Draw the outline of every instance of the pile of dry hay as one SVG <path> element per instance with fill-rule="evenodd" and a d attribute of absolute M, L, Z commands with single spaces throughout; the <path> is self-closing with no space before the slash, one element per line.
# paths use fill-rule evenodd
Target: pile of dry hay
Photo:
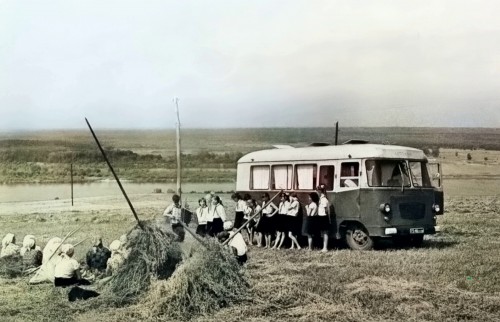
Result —
<path fill-rule="evenodd" d="M 127 238 L 127 248 L 130 252 L 126 260 L 116 273 L 106 285 L 105 291 L 112 301 L 116 304 L 125 304 L 130 303 L 136 300 L 137 296 L 148 290 L 153 280 L 160 279 L 166 279 L 172 275 L 177 265 L 182 259 L 182 254 L 180 246 L 175 240 L 175 235 L 163 230 L 153 222 L 142 222 L 142 228 L 137 226 L 128 233 Z"/>
<path fill-rule="evenodd" d="M 11 255 L 0 258 L 0 277 L 7 278 L 14 278 L 18 277 L 22 275 L 24 271 L 24 267 L 23 258 L 19 255 Z"/>
<path fill-rule="evenodd" d="M 208 240 L 205 247 L 199 246 L 177 269 L 169 279 L 154 284 L 145 298 L 140 304 L 148 309 L 143 318 L 170 318 L 182 320 L 187 320 L 197 315 L 203 315 L 246 299 L 249 287 L 247 280 L 242 268 L 231 253 L 215 240 Z"/>

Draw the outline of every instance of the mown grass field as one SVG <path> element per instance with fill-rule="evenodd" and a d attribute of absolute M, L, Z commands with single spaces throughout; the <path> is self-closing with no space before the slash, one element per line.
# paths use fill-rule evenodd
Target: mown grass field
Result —
<path fill-rule="evenodd" d="M 443 230 L 440 234 L 426 238 L 423 247 L 416 249 L 402 249 L 385 242 L 375 250 L 366 252 L 352 252 L 336 242 L 329 253 L 285 250 L 275 251 L 251 247 L 249 254 L 250 259 L 245 269 L 251 288 L 249 297 L 240 303 L 221 310 L 210 316 L 193 316 L 192 321 L 500 321 L 500 166 L 500 150 L 465 150 L 451 147 L 441 148 L 438 160 L 443 164 L 445 201 L 445 214 L 437 220 Z M 102 235 L 107 244 L 134 226 L 133 218 L 122 196 L 78 198 L 73 208 L 67 199 L 30 202 L 16 202 L 0 203 L 0 236 L 10 232 L 15 233 L 20 242 L 27 233 L 36 235 L 40 244 L 44 245 L 52 236 L 63 236 L 74 228 L 82 227 L 68 242 L 76 243 L 94 235 Z M 93 307 L 93 302 L 68 303 L 63 294 L 49 285 L 29 286 L 26 278 L 0 279 L 0 321 L 139 321 L 148 317 L 149 307 L 139 304 L 123 308 Z M 201 132 L 185 142 L 187 147 L 197 152 L 201 145 L 222 152 L 234 150 L 242 152 L 270 147 L 269 133 L 241 133 L 240 142 L 229 140 L 221 141 L 228 134 L 221 130 L 208 140 L 199 141 L 207 132 Z M 500 143 L 498 130 L 486 129 L 474 132 L 463 130 L 459 133 L 444 129 L 435 129 L 434 135 L 394 130 L 392 135 L 427 143 L 429 147 L 438 142 L 477 144 L 484 137 L 486 144 Z M 163 156 L 171 152 L 174 145 L 159 148 L 157 135 L 153 133 L 137 138 L 123 133 L 116 137 L 116 133 L 103 135 L 101 139 L 116 147 L 143 153 L 159 153 Z M 170 195 L 147 193 L 130 195 L 141 219 L 158 218 L 170 199 Z M 289 139 L 281 131 L 274 134 L 275 144 L 300 144 L 313 141 L 332 141 L 315 137 L 315 131 Z M 82 259 L 91 242 L 86 241 L 76 248 L 76 257 Z M 46 132 L 35 136 L 48 140 L 59 138 L 62 133 Z M 225 193 L 222 198 L 231 214 L 234 210 L 234 205 Z M 82 135 L 66 133 L 67 140 L 80 142 Z M 189 238 L 183 247 L 186 252 L 192 247 L 197 247 L 196 242 Z M 187 194 L 189 200 L 196 200 L 201 194 Z M 382 133 L 359 132 L 381 138 Z M 299 129 L 291 129 L 288 134 L 298 135 Z M 109 175 L 102 166 L 103 177 Z M 467 161 L 467 153 L 471 153 L 472 159 Z M 387 139 L 391 143 L 404 144 Z"/>
<path fill-rule="evenodd" d="M 500 200 L 498 196 L 500 189 L 489 192 L 467 196 L 447 194 L 445 215 L 438 219 L 444 232 L 426 239 L 421 249 L 400 249 L 386 242 L 373 251 L 355 252 L 334 244 L 329 253 L 285 250 L 276 251 L 250 248 L 250 260 L 245 270 L 251 285 L 250 297 L 237 305 L 221 310 L 210 316 L 193 317 L 193 321 L 379 321 L 498 321 L 500 316 L 500 258 L 498 250 L 500 246 Z M 20 238 L 28 232 L 36 235 L 42 244 L 55 234 L 60 236 L 77 227 L 83 227 L 69 241 L 75 243 L 91 235 L 100 234 L 109 242 L 134 226 L 133 219 L 123 200 L 118 197 L 80 199 L 77 207 L 71 208 L 67 200 L 21 203 L 0 216 L 0 233 L 13 232 Z M 148 315 L 148 308 L 140 304 L 124 308 L 92 307 L 92 302 L 72 304 L 66 301 L 64 295 L 48 285 L 28 286 L 26 277 L 10 280 L 0 278 L 0 321 L 124 321 L 141 320 Z M 165 194 L 132 195 L 132 199 L 142 218 L 157 218 L 165 205 Z M 81 259 L 91 243 L 87 241 L 77 248 L 76 256 Z M 234 208 L 227 195 L 222 195 L 231 213 Z M 197 247 L 193 239 L 188 239 L 184 248 Z M 199 195 L 189 195 L 193 201 Z M 474 191 L 474 185 L 466 188 Z"/>

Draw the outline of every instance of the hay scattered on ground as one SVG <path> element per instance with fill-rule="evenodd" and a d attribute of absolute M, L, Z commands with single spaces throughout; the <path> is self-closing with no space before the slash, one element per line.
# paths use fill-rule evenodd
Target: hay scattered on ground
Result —
<path fill-rule="evenodd" d="M 147 297 L 141 304 L 148 309 L 149 318 L 170 318 L 182 320 L 186 320 L 198 315 L 204 315 L 244 300 L 247 296 L 249 285 L 241 267 L 230 252 L 213 239 L 206 242 L 207 248 L 201 246 L 180 266 L 168 280 L 156 283 L 148 293 Z"/>
<path fill-rule="evenodd" d="M 151 284 L 152 280 L 161 279 L 166 279 L 172 275 L 177 265 L 182 259 L 182 251 L 173 234 L 163 230 L 158 226 L 151 222 L 143 222 L 143 229 L 137 226 L 129 232 L 128 237 L 127 248 L 131 252 L 123 264 L 107 285 L 114 301 L 120 304 L 124 304 L 132 302 L 142 293 L 148 290 Z"/>
<path fill-rule="evenodd" d="M 0 258 L 0 277 L 7 278 L 14 278 L 18 277 L 22 275 L 24 270 L 23 258 L 19 255 L 10 255 Z"/>

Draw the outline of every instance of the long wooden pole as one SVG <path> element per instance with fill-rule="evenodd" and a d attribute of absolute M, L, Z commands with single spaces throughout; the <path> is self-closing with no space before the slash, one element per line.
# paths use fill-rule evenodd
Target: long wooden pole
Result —
<path fill-rule="evenodd" d="M 180 99 L 176 98 L 174 100 L 176 107 L 177 122 L 176 127 L 176 140 L 177 152 L 176 150 L 177 158 L 177 183 L 176 190 L 178 195 L 181 196 L 182 192 L 181 187 L 181 146 L 180 127 L 181 123 L 180 122 L 179 108 L 178 104 L 179 100 Z"/>
<path fill-rule="evenodd" d="M 107 157 L 101 145 L 90 124 L 86 117 L 85 120 L 94 138 L 96 143 L 104 158 L 118 185 L 130 208 L 140 228 L 142 229 L 144 228 L 140 220 L 139 219 L 137 214 L 123 187 L 110 162 Z"/>
<path fill-rule="evenodd" d="M 228 244 L 231 239 L 239 232 L 247 226 L 251 221 L 252 220 L 260 214 L 263 210 L 265 208 L 279 195 L 284 192 L 281 190 L 268 201 L 260 210 L 257 214 L 255 214 L 246 221 L 240 228 L 236 230 L 236 232 L 225 241 L 224 241 L 223 245 L 224 245 Z"/>
<path fill-rule="evenodd" d="M 71 184 L 71 204 L 73 207 L 74 203 L 73 186 L 73 165 L 71 162 L 70 168 Z"/>

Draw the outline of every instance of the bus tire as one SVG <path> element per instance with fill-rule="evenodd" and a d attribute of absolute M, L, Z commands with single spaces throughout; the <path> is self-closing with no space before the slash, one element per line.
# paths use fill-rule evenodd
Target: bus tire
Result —
<path fill-rule="evenodd" d="M 373 238 L 370 237 L 368 232 L 363 226 L 359 225 L 352 225 L 347 228 L 345 238 L 347 245 L 353 250 L 369 250 L 373 248 L 374 244 Z"/>

